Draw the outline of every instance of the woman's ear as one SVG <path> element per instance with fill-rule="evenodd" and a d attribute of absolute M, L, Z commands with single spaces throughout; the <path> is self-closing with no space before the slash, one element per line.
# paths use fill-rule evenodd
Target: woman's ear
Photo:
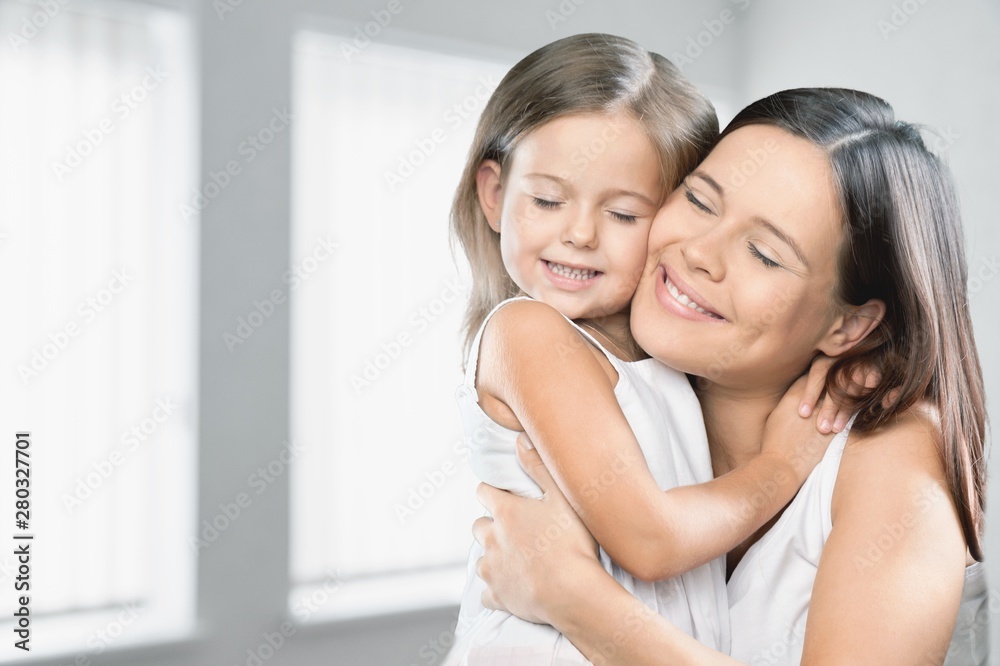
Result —
<path fill-rule="evenodd" d="M 836 357 L 849 350 L 870 334 L 879 324 L 885 316 L 886 308 L 884 301 L 876 299 L 871 299 L 861 306 L 847 306 L 846 312 L 837 318 L 830 330 L 818 346 L 818 350 L 830 357 Z"/>
<path fill-rule="evenodd" d="M 501 168 L 499 163 L 494 160 L 484 160 L 480 165 L 476 175 L 477 192 L 481 208 L 491 228 L 495 231 L 500 233 L 500 224 L 503 194 L 502 189 Z"/>

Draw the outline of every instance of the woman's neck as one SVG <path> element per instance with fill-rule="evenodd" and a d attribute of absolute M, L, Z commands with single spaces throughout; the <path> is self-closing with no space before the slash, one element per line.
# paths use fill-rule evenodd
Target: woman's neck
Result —
<path fill-rule="evenodd" d="M 695 387 L 703 412 L 715 476 L 720 476 L 742 465 L 757 456 L 760 452 L 765 422 L 784 394 L 784 389 L 739 390 L 726 388 L 699 378 L 695 382 Z"/>

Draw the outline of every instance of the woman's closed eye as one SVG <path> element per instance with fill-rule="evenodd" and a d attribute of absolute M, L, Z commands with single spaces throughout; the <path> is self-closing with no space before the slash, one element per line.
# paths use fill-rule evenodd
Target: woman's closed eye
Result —
<path fill-rule="evenodd" d="M 703 212 L 715 215 L 714 211 L 701 201 L 694 192 L 692 189 L 685 189 L 685 197 L 690 203 Z"/>
<path fill-rule="evenodd" d="M 762 253 L 752 242 L 748 242 L 747 246 L 751 254 L 760 261 L 767 267 L 772 268 L 777 267 L 781 267 L 781 264 L 771 259 Z"/>

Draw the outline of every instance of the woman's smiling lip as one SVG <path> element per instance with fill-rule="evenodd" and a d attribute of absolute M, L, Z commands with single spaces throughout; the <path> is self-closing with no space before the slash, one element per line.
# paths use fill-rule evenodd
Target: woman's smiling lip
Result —
<path fill-rule="evenodd" d="M 590 287 L 603 276 L 603 272 L 583 266 L 541 259 L 546 277 L 558 288 L 569 291 L 579 291 Z M 564 274 L 573 271 L 594 273 L 591 277 L 574 277 Z M 569 270 L 560 272 L 559 266 Z"/>
<path fill-rule="evenodd" d="M 719 323 L 728 321 L 720 314 L 714 310 L 712 306 L 695 291 L 678 277 L 676 273 L 663 265 L 659 265 L 657 269 L 657 279 L 655 283 L 655 292 L 657 299 L 664 308 L 684 318 L 696 321 L 719 322 Z M 678 297 L 672 293 L 672 289 L 677 291 Z M 686 304 L 679 299 L 687 300 Z"/>

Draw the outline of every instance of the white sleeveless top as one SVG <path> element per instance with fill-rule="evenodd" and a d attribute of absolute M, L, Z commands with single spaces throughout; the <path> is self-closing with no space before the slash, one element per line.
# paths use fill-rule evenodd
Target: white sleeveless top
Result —
<path fill-rule="evenodd" d="M 568 319 L 584 338 L 604 353 L 619 375 L 614 393 L 640 445 L 651 473 L 661 489 L 710 481 L 713 475 L 701 408 L 686 376 L 653 359 L 627 363 L 610 354 L 587 332 Z M 474 542 L 468 561 L 468 575 L 456 631 L 456 644 L 444 664 L 514 664 L 528 666 L 535 664 L 589 664 L 569 641 L 550 626 L 530 623 L 504 612 L 485 610 L 480 602 L 485 586 L 476 574 L 475 563 L 482 555 L 482 548 Z M 702 643 L 724 653 L 729 651 L 729 639 L 724 556 L 674 578 L 654 583 L 636 579 L 615 564 L 601 548 L 599 557 L 603 566 L 624 587 L 647 606 Z M 517 433 L 494 423 L 479 406 L 475 383 L 480 341 L 487 322 L 499 308 L 521 297 L 500 303 L 487 317 L 472 343 L 464 383 L 456 393 L 462 415 L 472 470 L 480 480 L 523 496 L 538 498 L 542 493 L 520 466 L 515 455 Z"/>
<path fill-rule="evenodd" d="M 819 465 L 813 470 L 795 497 L 772 528 L 748 550 L 736 568 L 728 584 L 733 657 L 752 666 L 769 665 L 797 665 L 801 660 L 808 608 L 821 553 L 832 528 L 831 511 L 832 496 L 843 452 L 854 417 L 833 440 Z M 988 657 L 988 615 L 986 576 L 981 562 L 966 568 L 961 607 L 945 663 L 949 666 L 971 666 L 986 665 Z"/>

